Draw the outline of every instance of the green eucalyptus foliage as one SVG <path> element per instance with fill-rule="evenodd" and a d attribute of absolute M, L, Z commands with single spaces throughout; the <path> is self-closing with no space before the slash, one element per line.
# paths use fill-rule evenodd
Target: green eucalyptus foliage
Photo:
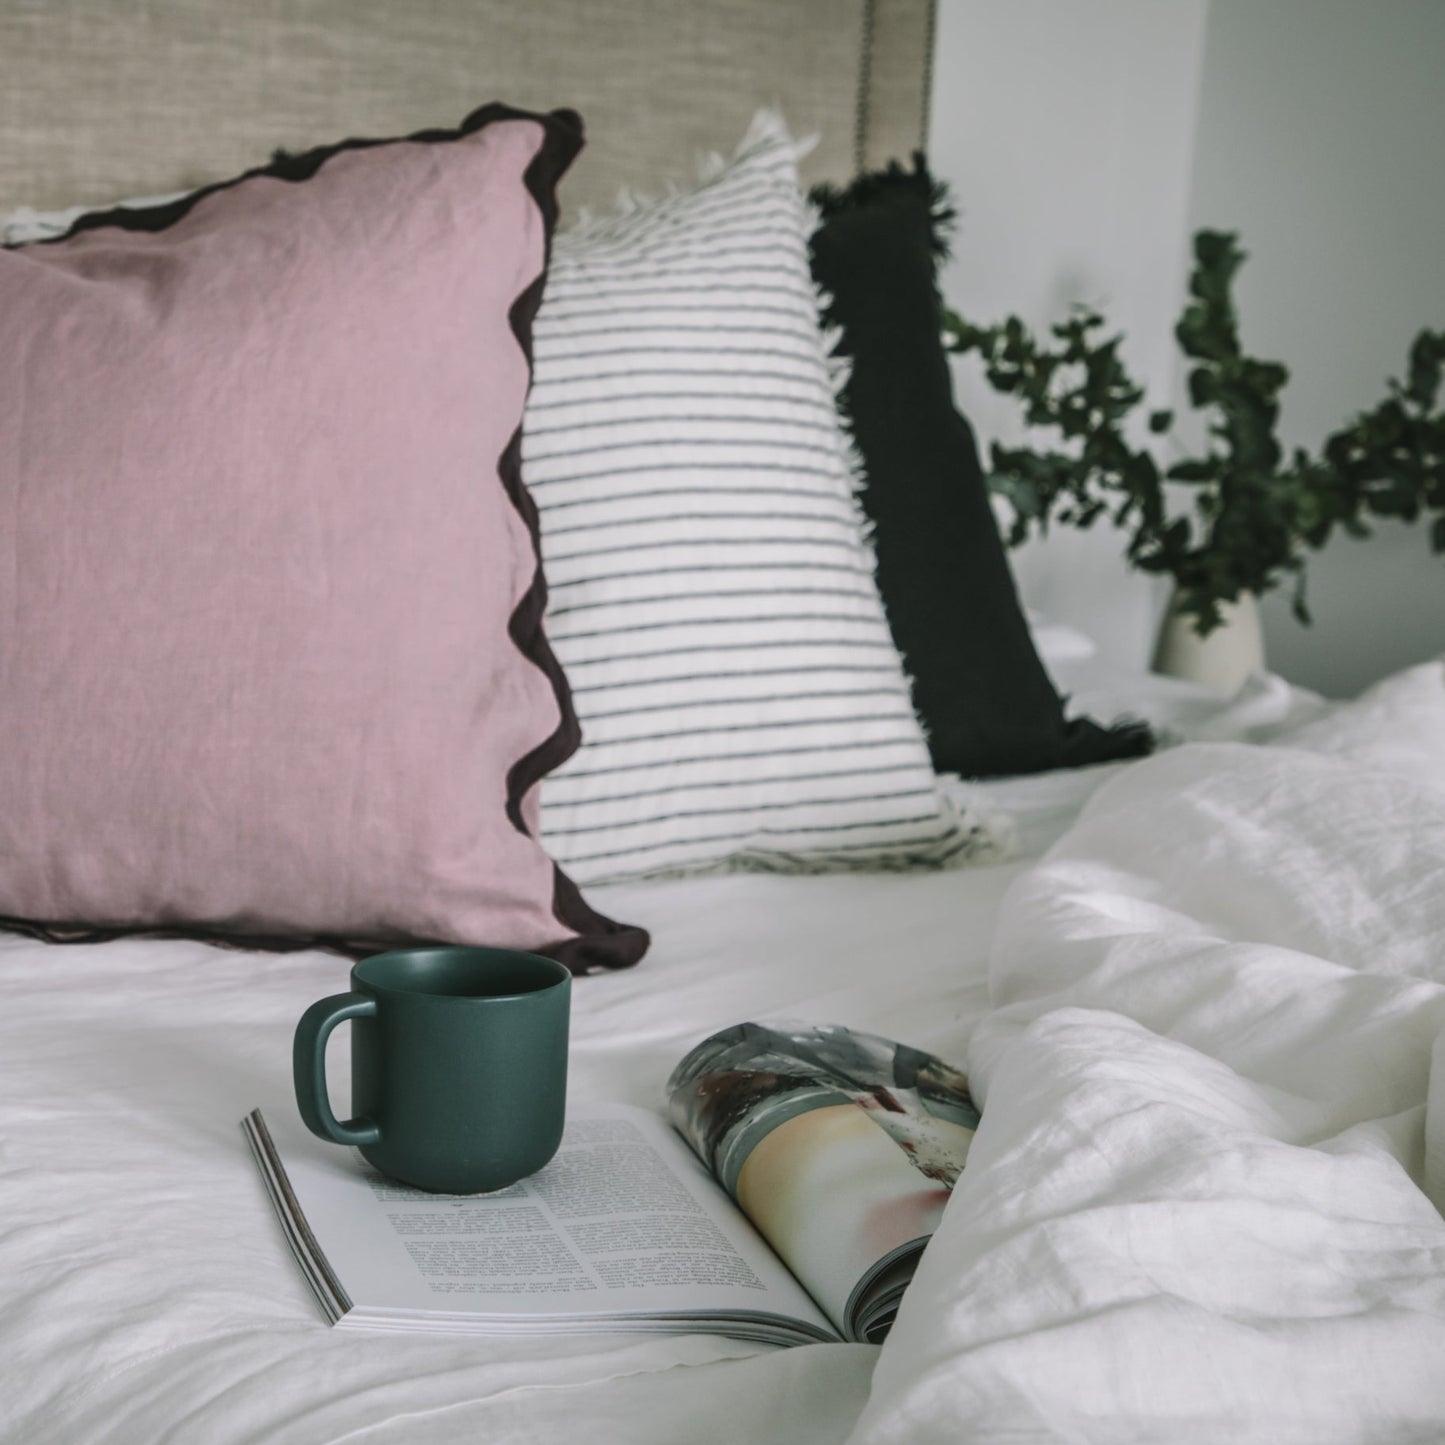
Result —
<path fill-rule="evenodd" d="M 1287 458 L 1277 438 L 1279 398 L 1290 376 L 1283 364 L 1249 357 L 1241 348 L 1231 285 L 1245 257 L 1234 234 L 1201 230 L 1195 237 L 1189 300 L 1174 333 L 1191 366 L 1186 380 L 1190 405 L 1204 415 L 1208 440 L 1203 456 L 1185 456 L 1162 470 L 1149 447 L 1134 447 L 1125 433 L 1145 394 L 1118 357 L 1122 336 L 1107 334 L 1104 317 L 1083 308 L 1051 329 L 1052 343 L 1040 343 L 1016 316 L 984 328 L 946 310 L 944 338 L 948 351 L 979 354 L 992 387 L 1019 399 L 1028 426 L 1057 432 L 1054 448 L 992 446 L 992 486 L 1013 504 L 1010 546 L 1057 521 L 1088 528 L 1104 514 L 1128 533 L 1127 555 L 1133 566 L 1174 579 L 1180 606 L 1203 636 L 1221 624 L 1220 604 L 1246 593 L 1263 594 L 1293 576 L 1295 616 L 1308 623 L 1304 586 L 1305 548 L 1322 548 L 1337 528 L 1355 536 L 1369 535 L 1365 517 L 1431 518 L 1432 550 L 1445 553 L 1445 411 L 1438 405 L 1445 360 L 1445 331 L 1422 331 L 1412 344 L 1406 381 L 1390 380 L 1386 399 L 1325 439 L 1317 456 L 1299 447 Z M 1167 506 L 1167 481 L 1191 488 L 1194 506 L 1181 512 Z M 1146 418 L 1149 434 L 1172 434 L 1174 414 L 1158 410 Z"/>

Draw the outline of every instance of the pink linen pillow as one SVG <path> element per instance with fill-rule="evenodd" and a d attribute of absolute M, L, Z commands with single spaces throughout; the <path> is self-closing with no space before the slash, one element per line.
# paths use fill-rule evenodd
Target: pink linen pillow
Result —
<path fill-rule="evenodd" d="M 578 117 L 485 106 L 455 130 L 311 151 L 157 208 L 88 215 L 65 237 L 0 253 L 0 914 L 6 924 L 57 940 L 156 930 L 266 946 L 329 945 L 354 953 L 415 941 L 483 943 L 545 951 L 577 971 L 636 962 L 648 937 L 595 914 L 536 842 L 539 782 L 580 740 L 566 683 L 545 638 L 535 509 L 519 478 L 520 422 L 530 376 L 530 342 L 556 213 L 555 184 L 582 144 Z"/>

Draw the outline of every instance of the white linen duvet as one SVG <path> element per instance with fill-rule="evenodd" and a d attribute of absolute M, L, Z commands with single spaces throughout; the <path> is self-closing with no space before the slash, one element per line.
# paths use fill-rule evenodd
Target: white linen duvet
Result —
<path fill-rule="evenodd" d="M 770 1350 L 710 1337 L 474 1341 L 348 1334 L 327 1329 L 285 1247 L 236 1125 L 245 1109 L 288 1110 L 290 1030 L 307 1002 L 345 986 L 346 961 L 319 952 L 279 957 L 144 940 L 59 948 L 0 933 L 0 1442 L 552 1442 L 761 1445 L 958 1441 L 1376 1442 L 1445 1440 L 1445 1226 L 1430 1199 L 1445 1196 L 1445 1057 L 1432 1101 L 1432 1055 L 1445 1021 L 1445 685 L 1439 665 L 1416 670 L 1275 745 L 1194 744 L 1139 762 L 985 788 L 992 805 L 1017 813 L 1026 855 L 1081 818 L 1040 862 L 900 877 L 714 877 L 598 890 L 600 905 L 654 929 L 654 953 L 634 971 L 579 981 L 574 1000 L 573 1093 L 661 1107 L 661 1084 L 678 1055 L 707 1032 L 746 1017 L 793 1016 L 873 1029 L 971 1063 L 986 1109 L 968 1166 L 888 1343 Z M 1319 709 L 1264 686 L 1225 712 L 1194 699 L 1176 716 L 1194 736 L 1256 736 Z M 336 1096 L 345 1099 L 345 1039 L 332 1046 Z"/>
<path fill-rule="evenodd" d="M 972 1038 L 971 1072 L 985 1109 L 969 1162 L 883 1353 L 854 1442 L 1043 1441 L 1378 1444 L 1445 1439 L 1445 993 L 1445 672 L 1437 663 L 1395 677 L 1358 703 L 1267 748 L 1195 745 L 1157 755 L 1101 787 L 1070 832 L 1003 901 L 991 959 L 991 1014 Z"/>

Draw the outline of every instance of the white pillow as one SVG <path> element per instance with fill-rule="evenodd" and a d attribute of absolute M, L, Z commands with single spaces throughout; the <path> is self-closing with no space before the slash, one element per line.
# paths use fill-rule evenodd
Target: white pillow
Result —
<path fill-rule="evenodd" d="M 1060 664 L 1084 661 L 1096 656 L 1098 646 L 1089 635 L 1070 625 L 1055 622 L 1031 610 L 1026 610 L 1026 617 L 1035 650 L 1048 669 Z"/>
<path fill-rule="evenodd" d="M 585 740 L 577 756 L 550 775 L 543 791 L 543 836 L 547 849 L 578 882 L 727 865 L 780 869 L 912 867 L 992 854 L 994 841 L 980 819 L 941 798 L 878 593 L 834 391 L 839 382 L 822 329 L 806 246 L 814 221 L 798 186 L 797 148 L 776 116 L 761 115 L 730 163 L 714 162 L 695 190 L 631 207 L 558 236 L 535 332 L 535 375 L 522 444 L 526 479 L 542 513 L 543 555 L 551 593 L 547 630 L 572 686 Z"/>

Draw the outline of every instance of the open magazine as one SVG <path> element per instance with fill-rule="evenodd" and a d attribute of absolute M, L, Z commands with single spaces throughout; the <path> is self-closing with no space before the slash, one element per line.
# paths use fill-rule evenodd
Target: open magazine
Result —
<path fill-rule="evenodd" d="M 978 1117 L 962 1073 L 927 1053 L 846 1028 L 743 1024 L 711 1036 L 682 1059 L 667 1085 L 673 1126 L 649 1111 L 615 1103 L 570 1108 L 562 1145 L 547 1168 L 505 1190 L 470 1196 L 429 1194 L 382 1177 L 354 1153 L 317 1141 L 296 1122 L 266 1120 L 255 1110 L 242 1123 L 289 1243 L 326 1315 L 338 1327 L 482 1334 L 616 1330 L 722 1333 L 776 1344 L 882 1339 L 967 1155 Z"/>

